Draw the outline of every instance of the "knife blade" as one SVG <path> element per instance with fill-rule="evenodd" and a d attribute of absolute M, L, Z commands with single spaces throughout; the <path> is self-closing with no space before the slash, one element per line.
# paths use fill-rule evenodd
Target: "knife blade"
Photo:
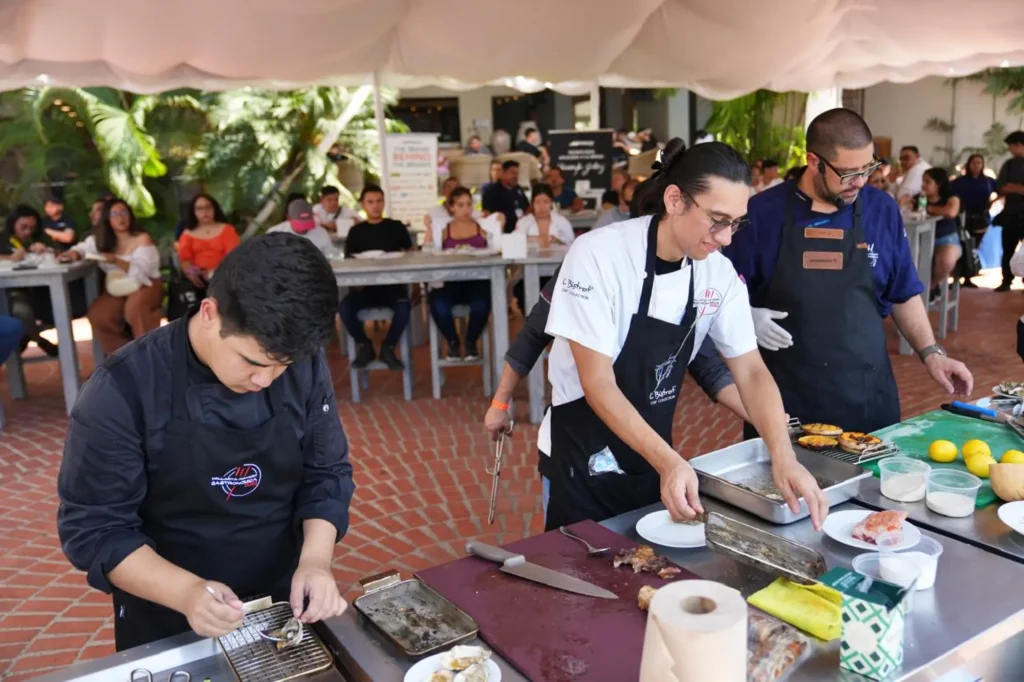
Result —
<path fill-rule="evenodd" d="M 617 595 L 605 589 L 575 577 L 528 562 L 524 556 L 473 540 L 469 540 L 466 546 L 467 553 L 500 564 L 500 570 L 515 576 L 561 590 L 588 596 L 609 599 L 618 599 Z"/>

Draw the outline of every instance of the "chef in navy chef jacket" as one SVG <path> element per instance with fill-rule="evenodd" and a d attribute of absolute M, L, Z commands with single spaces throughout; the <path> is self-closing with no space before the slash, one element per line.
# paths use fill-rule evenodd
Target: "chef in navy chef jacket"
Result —
<path fill-rule="evenodd" d="M 307 624 L 340 614 L 346 608 L 330 570 L 335 544 L 346 532 L 353 489 L 350 463 L 323 348 L 333 328 L 338 294 L 330 264 L 314 245 L 302 237 L 281 233 L 252 238 L 227 255 L 209 286 L 208 297 L 183 318 L 143 336 L 109 357 L 84 385 L 73 408 L 58 481 L 58 530 L 64 552 L 94 588 L 113 593 L 116 647 L 122 650 L 190 630 L 205 636 L 223 636 L 242 625 L 242 599 L 266 594 L 290 602 L 294 615 Z"/>
<path fill-rule="evenodd" d="M 935 340 L 922 299 L 923 286 L 916 271 L 898 205 L 888 194 L 865 184 L 880 162 L 874 157 L 871 131 L 861 117 L 848 109 L 833 109 L 814 118 L 807 131 L 808 166 L 800 178 L 757 194 L 749 203 L 750 228 L 736 235 L 724 252 L 747 283 L 758 342 L 765 351 L 763 356 L 782 393 L 786 412 L 806 423 L 821 422 L 838 425 L 848 431 L 870 432 L 900 421 L 899 397 L 887 350 L 884 318 L 889 315 L 920 357 L 933 379 L 949 393 L 970 394 L 974 379 L 963 364 L 948 357 Z M 746 436 L 756 435 L 752 425 L 746 425 Z"/>
<path fill-rule="evenodd" d="M 795 512 L 801 495 L 807 500 L 815 528 L 820 528 L 829 506 L 814 478 L 795 458 L 778 389 L 759 355 L 745 288 L 730 262 L 718 252 L 744 224 L 751 179 L 749 166 L 733 148 L 713 141 L 683 152 L 681 140 L 673 139 L 665 148 L 652 176 L 639 191 L 643 215 L 608 229 L 596 229 L 575 241 L 565 257 L 552 297 L 546 333 L 554 338 L 548 366 L 553 395 L 550 422 L 550 499 L 545 521 L 548 530 L 586 519 L 598 521 L 661 501 L 676 520 L 690 519 L 702 512 L 695 471 L 672 445 L 672 423 L 684 374 L 707 336 L 725 359 L 746 412 L 764 431 L 775 483 Z"/>

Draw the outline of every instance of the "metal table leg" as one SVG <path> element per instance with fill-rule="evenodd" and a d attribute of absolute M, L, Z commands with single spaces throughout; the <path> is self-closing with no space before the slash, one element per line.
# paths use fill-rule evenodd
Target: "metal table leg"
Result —
<path fill-rule="evenodd" d="M 10 394 L 12 399 L 19 400 L 27 397 L 27 390 L 23 364 L 20 351 L 17 347 L 11 354 L 6 362 L 8 377 Z M 0 315 L 10 315 L 10 308 L 6 290 L 0 290 Z"/>
<path fill-rule="evenodd" d="M 508 304 L 507 298 L 505 264 L 501 264 L 491 267 L 491 275 L 490 284 L 493 315 L 494 339 L 494 355 L 493 360 L 495 377 L 500 379 L 505 364 L 505 355 L 508 350 L 509 341 Z"/>
<path fill-rule="evenodd" d="M 530 372 L 527 380 L 528 386 L 530 422 L 537 425 L 543 420 L 544 404 L 544 364 L 543 359 L 539 359 Z M 537 304 L 540 294 L 540 281 L 539 266 L 535 264 L 524 265 L 524 303 L 525 307 L 524 316 Z"/>
<path fill-rule="evenodd" d="M 67 415 L 71 413 L 80 385 L 80 373 L 73 332 L 68 286 L 66 281 L 50 283 L 49 287 L 56 330 L 58 337 L 59 358 Z"/>

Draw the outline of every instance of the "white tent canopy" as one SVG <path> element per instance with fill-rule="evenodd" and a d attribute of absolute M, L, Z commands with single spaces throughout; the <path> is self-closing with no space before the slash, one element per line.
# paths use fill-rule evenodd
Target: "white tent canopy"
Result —
<path fill-rule="evenodd" d="M 281 87 L 310 84 L 367 85 L 376 72 L 382 84 L 397 87 L 435 85 L 456 89 L 503 83 L 528 92 L 550 87 L 569 94 L 586 94 L 594 83 L 610 87 L 685 87 L 714 100 L 732 97 L 760 88 L 809 91 L 831 87 L 856 88 L 882 81 L 912 81 L 928 75 L 964 75 L 987 67 L 1024 63 L 1024 0 L 514 0 L 136 0 L 3 0 L 0 4 L 0 90 L 40 84 L 90 86 L 107 85 L 145 93 L 185 86 L 222 90 L 247 85 Z"/>

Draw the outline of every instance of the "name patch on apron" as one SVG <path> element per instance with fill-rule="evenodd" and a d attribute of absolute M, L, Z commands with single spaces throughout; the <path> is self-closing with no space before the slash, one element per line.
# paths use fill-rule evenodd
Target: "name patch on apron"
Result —
<path fill-rule="evenodd" d="M 868 248 L 868 244 L 866 243 L 857 243 L 855 248 L 867 250 Z"/>
<path fill-rule="evenodd" d="M 841 252 L 803 252 L 803 265 L 804 269 L 819 270 L 842 270 L 843 266 L 844 254 Z"/>
<path fill-rule="evenodd" d="M 806 227 L 804 231 L 804 237 L 810 239 L 823 239 L 842 240 L 844 237 L 844 230 L 840 229 L 834 229 L 810 227 Z"/>

